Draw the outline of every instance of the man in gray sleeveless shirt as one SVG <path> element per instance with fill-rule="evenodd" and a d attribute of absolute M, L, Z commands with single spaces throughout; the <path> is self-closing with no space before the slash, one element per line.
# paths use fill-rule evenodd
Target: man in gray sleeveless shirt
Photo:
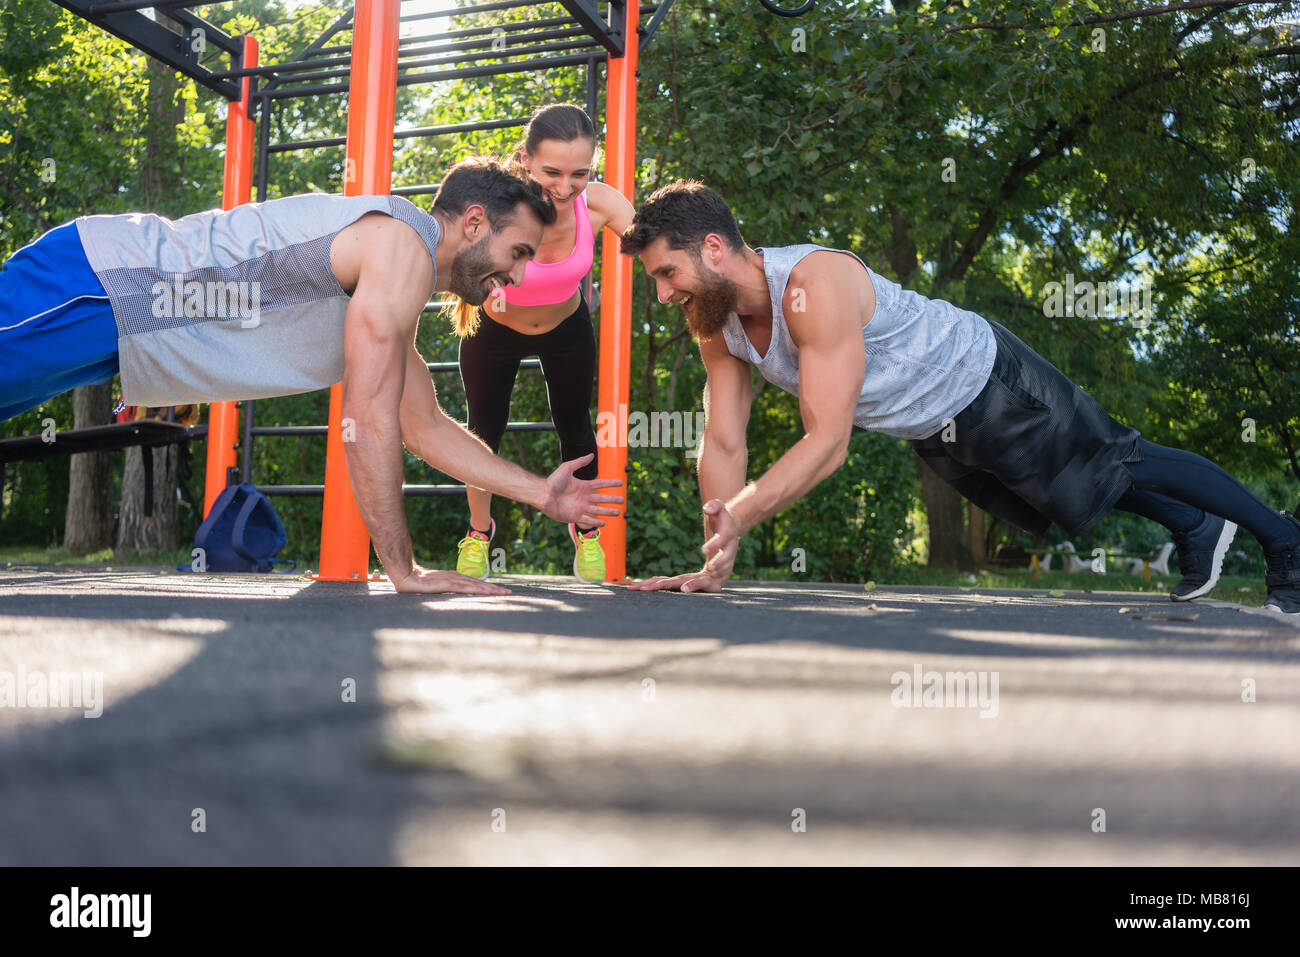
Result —
<path fill-rule="evenodd" d="M 303 195 L 169 219 L 150 214 L 86 216 L 50 231 L 0 267 L 0 420 L 76 386 L 108 381 L 120 371 L 125 403 L 152 406 L 262 398 L 322 389 L 342 380 L 349 477 L 377 554 L 397 591 L 505 594 L 508 590 L 454 572 L 425 570 L 414 562 L 403 506 L 403 445 L 435 468 L 473 485 L 532 504 L 557 521 L 599 525 L 622 498 L 597 491 L 623 484 L 616 480 L 579 480 L 572 474 L 592 457 L 569 461 L 545 480 L 499 458 L 440 409 L 427 367 L 414 345 L 417 323 L 433 291 L 448 291 L 476 306 L 506 282 L 518 285 L 556 211 L 537 184 L 515 175 L 493 159 L 475 158 L 459 162 L 445 175 L 429 215 L 401 197 Z"/>
<path fill-rule="evenodd" d="M 1207 595 L 1219 578 L 1223 557 L 1239 524 L 1254 533 L 1266 551 L 1268 609 L 1300 614 L 1300 520 L 1265 505 L 1214 463 L 1191 453 L 1156 445 L 1110 417 L 1096 401 L 1006 329 L 973 313 L 911 292 L 873 272 L 853 253 L 809 245 L 754 249 L 745 244 L 726 201 L 701 183 L 680 181 L 659 190 L 638 210 L 621 243 L 624 253 L 641 257 L 661 300 L 681 304 L 706 366 L 706 425 L 697 466 L 706 528 L 702 571 L 634 584 L 640 590 L 719 591 L 732 573 L 739 536 L 798 500 L 843 463 L 853 426 L 905 438 L 936 473 L 981 508 L 1037 535 L 1056 522 L 1072 535 L 1084 534 L 1114 507 L 1145 516 L 1167 526 L 1178 548 L 1182 579 L 1170 594 L 1175 601 Z M 760 478 L 746 485 L 746 431 L 751 400 L 750 365 L 775 386 L 798 396 L 806 434 Z"/>

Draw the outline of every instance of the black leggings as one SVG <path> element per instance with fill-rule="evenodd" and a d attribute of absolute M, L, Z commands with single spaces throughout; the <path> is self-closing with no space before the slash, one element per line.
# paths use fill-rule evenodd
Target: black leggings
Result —
<path fill-rule="evenodd" d="M 480 309 L 480 323 L 475 334 L 460 340 L 459 363 L 468 409 L 468 428 L 497 453 L 509 418 L 510 398 L 521 359 L 537 355 L 546 380 L 551 417 L 560 441 L 562 460 L 567 461 L 598 450 L 590 412 L 596 365 L 596 345 L 588 305 L 581 298 L 577 309 L 552 330 L 536 335 L 522 334 L 493 320 L 487 311 Z M 597 478 L 596 459 L 574 472 L 579 479 Z"/>
<path fill-rule="evenodd" d="M 1206 512 L 1225 518 L 1250 531 L 1267 550 L 1295 544 L 1295 529 L 1220 467 L 1202 456 L 1181 450 L 1163 447 L 1140 438 L 1139 447 L 1143 462 L 1125 465 L 1135 483 L 1117 502 L 1115 507 L 1156 521 L 1173 532 L 1186 533 L 1196 528 L 1204 520 Z"/>

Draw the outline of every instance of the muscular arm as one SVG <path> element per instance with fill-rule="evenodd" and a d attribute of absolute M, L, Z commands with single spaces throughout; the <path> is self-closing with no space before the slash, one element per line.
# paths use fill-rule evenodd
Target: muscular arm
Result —
<path fill-rule="evenodd" d="M 846 294 L 845 267 L 837 263 L 835 268 L 820 272 L 803 283 L 805 310 L 794 312 L 786 305 L 787 328 L 799 352 L 799 401 L 805 435 L 762 476 L 726 501 L 726 507 L 742 534 L 794 503 L 839 467 L 845 459 L 865 370 L 861 315 L 856 298 Z"/>
<path fill-rule="evenodd" d="M 598 494 L 596 490 L 618 488 L 622 483 L 616 480 L 580 480 L 573 478 L 573 472 L 591 459 L 590 455 L 564 463 L 546 480 L 492 453 L 486 444 L 448 416 L 440 407 L 426 364 L 410 340 L 404 349 L 406 368 L 400 406 L 401 439 L 409 450 L 431 466 L 466 483 L 537 507 L 550 517 L 587 526 L 599 526 L 605 523 L 599 516 L 617 514 L 617 510 L 597 503 L 620 504 L 623 498 L 615 495 Z"/>
<path fill-rule="evenodd" d="M 406 356 L 422 308 L 433 286 L 433 266 L 415 237 L 404 236 L 393 224 L 375 227 L 366 235 L 355 287 L 345 317 L 342 419 L 349 420 L 352 440 L 346 444 L 348 470 L 355 497 L 379 558 L 395 585 L 414 574 L 415 566 L 404 512 L 402 447 L 399 413 L 406 369 Z"/>
<path fill-rule="evenodd" d="M 426 365 L 412 342 L 405 348 L 406 386 L 401 398 L 401 437 L 408 449 L 431 466 L 468 484 L 529 504 L 540 507 L 545 493 L 544 480 L 495 455 L 482 441 L 446 415 L 440 406 Z"/>
<path fill-rule="evenodd" d="M 748 365 L 732 356 L 726 349 L 720 336 L 699 344 L 708 377 L 704 395 L 706 423 L 698 464 L 698 475 L 702 502 L 714 504 L 737 495 L 744 485 L 747 461 L 746 431 L 753 397 Z M 685 592 L 718 592 L 731 575 L 735 552 L 733 548 L 727 555 L 714 561 L 711 569 L 674 576 L 657 576 L 630 586 L 633 590 L 679 590 Z M 718 530 L 715 526 L 716 509 L 711 513 L 707 504 L 704 511 L 704 538 L 709 542 Z"/>
<path fill-rule="evenodd" d="M 752 391 L 748 365 L 730 354 L 719 335 L 699 344 L 707 375 L 704 396 L 706 423 L 697 468 L 702 503 L 716 498 L 727 502 L 744 488 L 747 462 L 746 432 L 752 401 Z M 705 524 L 706 539 L 712 534 L 707 520 Z"/>

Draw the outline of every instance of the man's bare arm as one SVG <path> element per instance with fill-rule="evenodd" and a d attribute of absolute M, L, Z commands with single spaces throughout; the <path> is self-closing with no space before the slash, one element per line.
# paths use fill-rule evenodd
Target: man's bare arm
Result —
<path fill-rule="evenodd" d="M 588 462 L 589 456 L 562 464 L 549 478 L 543 479 L 496 455 L 477 437 L 446 415 L 440 406 L 426 365 L 412 343 L 407 344 L 405 385 L 401 400 L 401 436 L 408 449 L 433 467 L 469 484 L 537 507 L 550 517 L 587 526 L 604 525 L 602 516 L 617 515 L 617 509 L 610 506 L 623 503 L 622 497 L 596 491 L 622 486 L 618 480 L 578 480 L 571 474 Z"/>
<path fill-rule="evenodd" d="M 737 494 L 744 486 L 747 462 L 746 431 L 753 397 L 748 365 L 728 353 L 722 338 L 718 336 L 699 344 L 708 377 L 704 392 L 706 424 L 697 467 L 702 503 L 717 499 L 726 500 Z M 731 566 L 716 568 L 712 574 L 699 572 L 667 577 L 658 576 L 632 586 L 640 590 L 718 591 L 730 576 Z M 712 516 L 706 513 L 704 517 L 704 539 L 709 540 L 716 532 Z"/>
<path fill-rule="evenodd" d="M 747 463 L 746 433 L 753 397 L 748 364 L 729 354 L 720 335 L 699 344 L 707 375 L 704 396 L 706 423 L 697 467 L 702 503 L 714 499 L 729 500 L 744 488 Z M 712 533 L 706 521 L 706 539 Z"/>
<path fill-rule="evenodd" d="M 794 503 L 844 463 L 865 371 L 865 353 L 861 344 L 861 311 L 856 298 L 845 293 L 852 274 L 843 267 L 821 271 L 803 284 L 805 310 L 786 313 L 787 326 L 799 352 L 799 400 L 805 435 L 762 476 L 725 502 L 725 509 L 714 503 L 714 522 L 720 531 L 704 545 L 709 568 L 734 560 L 735 541 L 746 532 Z"/>
<path fill-rule="evenodd" d="M 347 461 L 351 485 L 377 554 L 395 585 L 416 573 L 405 515 L 402 489 L 404 473 L 399 414 L 406 364 L 406 355 L 420 312 L 433 285 L 433 267 L 426 253 L 397 229 L 379 229 L 369 236 L 345 320 L 342 418 L 349 420 L 352 441 L 347 445 Z"/>

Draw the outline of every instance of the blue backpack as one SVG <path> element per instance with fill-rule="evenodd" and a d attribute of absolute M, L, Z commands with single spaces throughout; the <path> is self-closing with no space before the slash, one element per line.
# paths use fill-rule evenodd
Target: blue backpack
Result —
<path fill-rule="evenodd" d="M 250 482 L 226 487 L 214 502 L 213 508 L 196 533 L 195 548 L 203 550 L 202 559 L 205 570 L 216 572 L 271 572 L 274 564 L 288 564 L 291 568 L 297 563 L 276 557 L 287 541 L 287 535 L 278 514 L 268 498 Z M 193 570 L 193 565 L 178 565 L 179 570 Z"/>

